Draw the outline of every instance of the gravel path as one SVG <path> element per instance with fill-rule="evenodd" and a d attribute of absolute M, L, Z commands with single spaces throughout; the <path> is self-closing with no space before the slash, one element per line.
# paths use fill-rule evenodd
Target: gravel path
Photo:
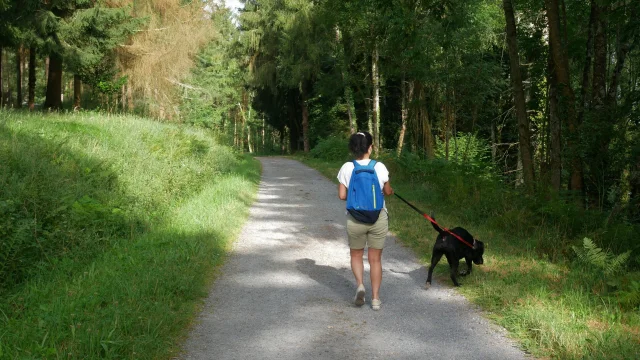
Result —
<path fill-rule="evenodd" d="M 337 187 L 318 172 L 296 161 L 282 158 L 261 158 L 263 173 L 257 200 L 230 257 L 210 293 L 203 311 L 185 345 L 182 359 L 414 359 L 431 358 L 454 359 L 521 359 L 527 356 L 504 336 L 504 331 L 491 324 L 461 296 L 450 288 L 440 286 L 437 282 L 427 291 L 422 287 L 426 278 L 426 269 L 418 263 L 412 253 L 389 235 L 383 255 L 383 281 L 381 291 L 382 309 L 377 312 L 371 310 L 367 292 L 367 304 L 359 309 L 352 304 L 355 287 L 350 267 L 345 225 L 344 203 L 337 198 Z M 365 286 L 368 282 L 368 266 L 365 259 Z M 426 230 L 426 236 L 435 237 L 436 233 Z"/>

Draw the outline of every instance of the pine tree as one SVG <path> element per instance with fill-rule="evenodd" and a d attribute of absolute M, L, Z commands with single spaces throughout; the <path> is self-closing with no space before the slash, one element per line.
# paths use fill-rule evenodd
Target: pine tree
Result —
<path fill-rule="evenodd" d="M 124 80 L 116 78 L 117 73 L 115 48 L 136 31 L 142 24 L 141 19 L 135 19 L 130 14 L 131 9 L 127 7 L 119 8 L 106 7 L 98 2 L 94 7 L 76 10 L 72 17 L 62 22 L 60 32 L 68 45 L 64 47 L 64 52 L 68 70 L 75 74 L 74 85 L 74 106 L 79 107 L 81 81 L 88 84 L 108 95 L 113 94 L 120 90 Z"/>
<path fill-rule="evenodd" d="M 62 73 L 65 63 L 69 71 L 79 74 L 85 81 L 95 84 L 109 80 L 113 77 L 115 66 L 114 48 L 133 32 L 140 22 L 135 20 L 130 14 L 130 8 L 109 7 L 109 1 L 64 0 L 45 2 L 37 0 L 25 0 L 21 1 L 11 1 L 0 16 L 21 19 L 4 25 L 10 29 L 13 47 L 27 45 L 32 49 L 41 49 L 42 53 L 49 55 L 49 72 L 45 104 L 45 108 L 57 108 L 61 107 Z"/>

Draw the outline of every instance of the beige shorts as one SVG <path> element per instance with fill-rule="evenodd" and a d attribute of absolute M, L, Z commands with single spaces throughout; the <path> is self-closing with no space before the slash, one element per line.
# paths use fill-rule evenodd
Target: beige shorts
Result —
<path fill-rule="evenodd" d="M 349 243 L 349 247 L 352 249 L 364 249 L 366 245 L 370 248 L 379 249 L 383 249 L 388 229 L 388 215 L 386 209 L 383 209 L 380 213 L 378 220 L 373 224 L 368 224 L 356 221 L 351 215 L 347 214 L 347 231 Z"/>

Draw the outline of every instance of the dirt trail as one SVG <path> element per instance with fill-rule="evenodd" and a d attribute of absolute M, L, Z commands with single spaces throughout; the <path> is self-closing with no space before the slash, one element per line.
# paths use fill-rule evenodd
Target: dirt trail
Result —
<path fill-rule="evenodd" d="M 422 288 L 427 270 L 417 262 L 411 252 L 389 235 L 383 255 L 383 282 L 381 290 L 382 309 L 377 312 L 371 310 L 368 295 L 366 305 L 358 309 L 352 303 L 355 287 L 349 266 L 349 251 L 346 240 L 344 202 L 338 200 L 336 186 L 316 171 L 296 161 L 282 158 L 261 158 L 263 173 L 257 200 L 230 257 L 210 292 L 206 305 L 185 345 L 183 359 L 414 359 L 431 358 L 454 359 L 521 359 L 527 356 L 504 336 L 504 331 L 491 324 L 462 297 L 451 288 L 441 287 L 437 282 L 427 291 Z M 367 265 L 365 283 L 369 282 Z"/>

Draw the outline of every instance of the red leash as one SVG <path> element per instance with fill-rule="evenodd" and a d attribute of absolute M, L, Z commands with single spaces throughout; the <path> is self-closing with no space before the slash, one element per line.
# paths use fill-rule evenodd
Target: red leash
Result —
<path fill-rule="evenodd" d="M 441 226 L 431 217 L 414 206 L 406 200 L 396 193 L 394 193 L 397 197 L 413 209 L 419 213 L 426 219 L 432 223 L 443 229 L 446 232 L 450 234 L 459 240 L 459 241 L 473 249 L 473 245 L 463 239 L 463 238 L 446 228 Z"/>

